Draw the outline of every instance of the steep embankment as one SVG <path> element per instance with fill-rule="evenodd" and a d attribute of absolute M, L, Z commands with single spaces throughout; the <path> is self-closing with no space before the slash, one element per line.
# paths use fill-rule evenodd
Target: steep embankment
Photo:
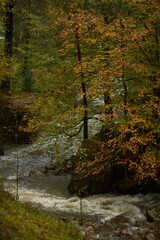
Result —
<path fill-rule="evenodd" d="M 67 225 L 65 223 L 43 213 L 38 212 L 38 210 L 34 209 L 29 206 L 24 206 L 18 202 L 14 200 L 14 198 L 9 194 L 0 189 L 0 239 L 5 240 L 3 239 L 12 240 L 26 240 L 30 239 L 34 240 L 38 239 L 47 240 L 55 239 L 53 240 L 76 240 L 81 239 L 76 231 L 73 226 Z"/>

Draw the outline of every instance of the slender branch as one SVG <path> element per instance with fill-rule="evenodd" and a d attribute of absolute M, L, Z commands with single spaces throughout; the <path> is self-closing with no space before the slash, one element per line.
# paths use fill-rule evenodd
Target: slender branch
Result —
<path fill-rule="evenodd" d="M 157 48 L 156 49 L 156 53 L 157 63 L 159 66 L 159 59 L 160 61 L 158 46 L 159 48 L 159 43 L 158 32 L 158 28 L 156 23 L 155 26 L 155 40 Z"/>
<path fill-rule="evenodd" d="M 41 19 L 34 17 L 28 17 L 24 18 L 20 17 L 22 18 L 20 19 L 13 24 L 15 25 L 22 21 L 33 20 L 33 19 L 36 20 L 43 22 Z"/>
<path fill-rule="evenodd" d="M 127 108 L 126 110 L 127 102 L 127 95 L 128 91 L 127 86 L 125 82 L 126 81 L 123 81 L 124 91 L 124 116 L 128 115 L 127 114 Z"/>
<path fill-rule="evenodd" d="M 56 36 L 63 30 L 64 26 L 62 27 L 55 33 L 48 37 L 49 38 L 43 39 L 42 43 L 43 42 L 44 42 Z"/>
<path fill-rule="evenodd" d="M 30 3 L 27 1 L 18 8 L 14 10 L 14 14 L 15 13 L 25 7 L 29 5 Z M 34 1 L 32 0 L 32 3 L 35 3 L 40 1 L 42 0 L 36 0 Z M 16 3 L 16 0 L 15 1 Z"/>
<path fill-rule="evenodd" d="M 72 135 L 65 132 L 65 130 L 63 130 L 63 133 L 67 136 L 71 138 L 79 134 L 81 131 L 83 127 L 84 123 L 82 123 L 79 129 L 76 133 L 72 134 Z"/>
<path fill-rule="evenodd" d="M 85 109 L 84 114 L 84 139 L 87 139 L 88 137 L 88 112 L 87 107 L 86 86 L 84 80 L 84 73 L 82 67 L 82 59 L 80 43 L 79 31 L 79 27 L 77 25 L 75 31 L 76 39 L 76 43 L 77 51 L 78 61 L 80 69 L 81 83 L 82 90 L 83 96 L 83 105 Z"/>
<path fill-rule="evenodd" d="M 146 53 L 136 39 L 134 39 L 135 42 L 138 46 L 141 51 L 144 55 L 146 60 L 152 65 L 153 65 L 151 60 L 147 55 Z M 154 61 L 153 62 L 154 64 Z"/>

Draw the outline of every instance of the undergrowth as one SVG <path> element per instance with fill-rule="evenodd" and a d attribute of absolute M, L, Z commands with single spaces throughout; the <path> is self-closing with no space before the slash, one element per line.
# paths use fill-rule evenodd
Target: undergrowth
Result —
<path fill-rule="evenodd" d="M 44 240 L 80 240 L 80 237 L 72 225 L 64 223 L 63 221 L 60 221 L 53 217 L 41 212 L 34 208 L 30 206 L 26 206 L 14 200 L 14 197 L 10 194 L 1 189 L 0 190 L 0 240 L 39 240 L 37 239 Z"/>

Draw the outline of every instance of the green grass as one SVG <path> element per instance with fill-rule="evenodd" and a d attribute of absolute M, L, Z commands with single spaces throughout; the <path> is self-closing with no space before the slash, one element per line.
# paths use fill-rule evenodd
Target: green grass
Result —
<path fill-rule="evenodd" d="M 35 240 L 39 239 L 46 240 L 79 240 L 81 239 L 79 235 L 74 228 L 74 227 L 69 224 L 67 224 L 62 221 L 60 221 L 53 217 L 41 212 L 34 208 L 30 206 L 24 206 L 18 202 L 14 200 L 11 194 L 7 193 L 0 189 L 0 240 Z"/>

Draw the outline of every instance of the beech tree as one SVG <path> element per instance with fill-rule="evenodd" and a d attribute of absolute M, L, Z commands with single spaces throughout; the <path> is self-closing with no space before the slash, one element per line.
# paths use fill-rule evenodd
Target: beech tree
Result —
<path fill-rule="evenodd" d="M 94 41 L 95 41 L 93 36 L 90 37 L 89 32 L 94 32 L 93 21 L 94 16 L 87 11 L 79 8 L 77 3 L 76 3 L 70 5 L 67 11 L 63 8 L 54 9 L 51 13 L 53 16 L 53 21 L 49 31 L 55 32 L 53 41 L 55 41 L 55 38 L 61 41 L 61 45 L 59 46 L 58 53 L 59 63 L 58 68 L 61 68 L 61 73 L 59 70 L 58 73 L 61 77 L 61 79 L 52 91 L 52 96 L 54 100 L 55 97 L 56 104 L 59 100 L 63 102 L 62 103 L 61 117 L 58 114 L 59 122 L 61 118 L 63 123 L 65 118 L 65 124 L 68 129 L 75 126 L 79 125 L 80 129 L 82 128 L 81 121 L 83 122 L 83 133 L 84 139 L 88 138 L 88 118 L 92 116 L 88 114 L 88 112 L 91 106 L 91 101 L 93 97 L 92 94 L 88 94 L 89 87 L 93 73 L 87 70 L 92 55 L 95 51 Z M 64 71 L 69 71 L 71 75 L 71 80 L 68 75 L 64 76 L 63 73 L 65 63 L 68 69 Z M 65 88 L 68 81 L 69 81 L 69 85 Z M 66 133 L 65 127 L 62 129 Z M 74 135 L 75 131 L 74 134 L 68 133 L 70 135 Z M 70 94 L 69 99 L 68 96 L 69 92 Z M 66 106 L 66 100 L 67 102 L 67 109 Z M 53 78 L 56 78 L 55 74 Z M 71 96 L 72 93 L 73 99 Z M 66 64 L 68 61 L 68 65 Z M 38 73 L 38 69 L 36 72 Z"/>
<path fill-rule="evenodd" d="M 132 177 L 137 178 L 139 182 L 151 178 L 157 180 L 159 179 L 159 136 L 159 80 L 159 29 L 159 3 L 156 1 L 144 1 L 136 3 L 130 0 L 130 5 L 136 9 L 135 16 L 131 17 L 120 16 L 109 25 L 103 24 L 103 31 L 99 29 L 100 32 L 109 39 L 110 49 L 105 55 L 109 58 L 109 65 L 104 65 L 106 70 L 102 72 L 101 79 L 104 79 L 104 75 L 109 76 L 111 89 L 113 98 L 114 119 L 118 123 L 113 125 L 106 137 L 106 141 L 102 143 L 100 152 L 92 163 L 93 173 L 97 173 L 103 168 L 107 167 L 106 164 L 116 163 L 127 166 L 131 173 Z"/>
<path fill-rule="evenodd" d="M 13 51 L 13 11 L 15 3 L 15 1 L 13 0 L 7 0 L 5 4 L 5 35 L 4 52 L 4 57 L 6 58 L 8 71 L 10 71 L 10 68 Z M 3 78 L 1 84 L 1 88 L 4 92 L 8 92 L 10 89 L 10 77 L 6 75 L 4 79 Z"/>
<path fill-rule="evenodd" d="M 105 130 L 105 140 L 100 143 L 100 150 L 95 157 L 94 161 L 85 163 L 83 167 L 79 166 L 80 170 L 89 168 L 94 175 L 110 164 L 121 164 L 130 172 L 128 177 L 135 178 L 140 182 L 148 178 L 159 179 L 159 120 L 160 74 L 159 70 L 160 62 L 159 34 L 160 24 L 159 14 L 160 4 L 158 0 L 142 1 L 127 0 L 105 1 L 54 1 L 28 1 L 24 2 L 20 1 L 6 1 L 6 17 L 5 25 L 11 28 L 5 35 L 5 56 L 0 64 L 1 83 L 2 89 L 9 89 L 11 76 L 5 66 L 11 67 L 12 61 L 8 65 L 8 57 L 12 59 L 12 41 L 7 34 L 13 35 L 13 24 L 9 25 L 7 21 L 13 21 L 14 12 L 14 26 L 16 30 L 14 34 L 14 60 L 17 67 L 13 86 L 15 92 L 32 91 L 37 95 L 38 100 L 33 110 L 34 117 L 30 122 L 30 130 L 42 131 L 49 135 L 64 133 L 70 137 L 76 135 L 83 128 L 84 139 L 88 139 L 88 122 L 90 118 L 99 120 Z M 30 82 L 34 79 L 34 85 Z M 23 81 L 23 90 L 21 87 Z"/>

